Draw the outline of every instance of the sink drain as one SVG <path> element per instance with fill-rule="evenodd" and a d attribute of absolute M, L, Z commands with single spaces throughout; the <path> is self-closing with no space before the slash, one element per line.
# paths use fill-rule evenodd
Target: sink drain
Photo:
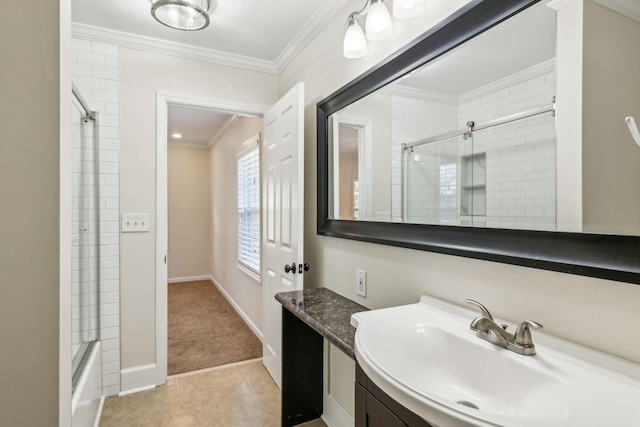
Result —
<path fill-rule="evenodd" d="M 457 403 L 464 406 L 478 410 L 479 410 L 479 407 L 473 403 L 468 401 L 458 401 Z"/>

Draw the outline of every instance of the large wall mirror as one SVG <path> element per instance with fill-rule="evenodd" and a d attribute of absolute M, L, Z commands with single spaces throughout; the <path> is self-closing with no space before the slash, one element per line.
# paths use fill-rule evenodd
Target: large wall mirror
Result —
<path fill-rule="evenodd" d="M 571 2 L 474 0 L 415 42 L 318 104 L 318 234 L 329 235 L 629 282 L 640 283 L 640 148 L 635 144 L 624 120 L 626 116 L 640 116 L 640 10 L 632 0 L 578 0 Z"/>

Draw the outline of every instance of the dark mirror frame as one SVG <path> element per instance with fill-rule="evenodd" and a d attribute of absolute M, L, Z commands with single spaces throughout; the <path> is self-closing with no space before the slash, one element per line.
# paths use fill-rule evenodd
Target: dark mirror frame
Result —
<path fill-rule="evenodd" d="M 367 95 L 379 89 L 539 1 L 535 0 L 475 0 L 417 39 L 413 42 L 317 104 L 317 234 L 497 262 L 636 284 L 640 284 L 640 237 L 578 233 L 552 232 L 452 226 L 336 220 L 329 218 L 330 147 L 329 116 Z"/>

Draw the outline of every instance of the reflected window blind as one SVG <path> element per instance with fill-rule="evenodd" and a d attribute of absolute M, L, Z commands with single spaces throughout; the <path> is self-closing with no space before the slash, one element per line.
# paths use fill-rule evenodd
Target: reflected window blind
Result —
<path fill-rule="evenodd" d="M 238 162 L 238 262 L 255 273 L 260 274 L 260 193 L 259 170 L 259 155 L 258 144 L 254 143 L 239 153 Z"/>
<path fill-rule="evenodd" d="M 457 166 L 454 162 L 450 164 L 440 164 L 440 201 L 441 223 L 456 223 L 457 219 L 456 217 L 457 195 Z"/>

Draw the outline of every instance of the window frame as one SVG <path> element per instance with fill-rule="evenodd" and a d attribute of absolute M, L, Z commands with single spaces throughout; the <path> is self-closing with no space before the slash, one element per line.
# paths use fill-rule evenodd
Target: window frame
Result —
<path fill-rule="evenodd" d="M 260 171 L 261 159 L 261 152 L 260 147 L 261 135 L 259 134 L 246 141 L 237 148 L 236 155 L 236 237 L 237 241 L 236 260 L 238 268 L 260 283 L 261 255 L 261 237 L 262 233 L 261 216 L 261 175 Z M 257 260 L 257 267 L 250 264 L 242 254 L 241 238 L 240 234 L 241 230 L 241 223 L 240 192 L 241 178 L 240 161 L 255 153 L 257 156 L 256 168 L 255 172 L 257 179 L 257 200 L 252 201 L 257 207 L 256 215 L 257 213 L 257 223 L 258 227 L 257 240 L 258 255 Z M 248 174 L 244 174 L 245 179 Z M 245 249 L 250 250 L 250 246 Z"/>

